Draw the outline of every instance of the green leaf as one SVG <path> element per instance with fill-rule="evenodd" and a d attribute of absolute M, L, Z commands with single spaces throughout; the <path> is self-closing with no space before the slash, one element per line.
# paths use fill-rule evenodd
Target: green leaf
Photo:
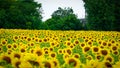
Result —
<path fill-rule="evenodd" d="M 83 38 L 79 38 L 77 39 L 81 42 L 84 42 L 84 39 Z"/>
<path fill-rule="evenodd" d="M 46 47 L 50 47 L 50 43 L 48 42 L 43 42 L 41 43 L 40 44 L 40 48 Z"/>
<path fill-rule="evenodd" d="M 7 50 L 6 46 L 2 46 L 2 50 L 5 52 L 7 52 Z"/>
<path fill-rule="evenodd" d="M 61 66 L 62 65 L 65 63 L 65 62 L 63 58 L 63 55 L 62 54 L 58 54 L 56 58 L 57 58 Z"/>

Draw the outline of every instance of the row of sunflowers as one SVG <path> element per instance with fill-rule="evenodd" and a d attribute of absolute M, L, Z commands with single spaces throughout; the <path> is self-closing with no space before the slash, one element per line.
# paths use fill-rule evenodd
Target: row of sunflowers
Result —
<path fill-rule="evenodd" d="M 0 68 L 119 68 L 120 66 L 120 32 L 112 31 L 61 31 L 43 30 L 31 30 L 13 29 L 0 29 Z"/>

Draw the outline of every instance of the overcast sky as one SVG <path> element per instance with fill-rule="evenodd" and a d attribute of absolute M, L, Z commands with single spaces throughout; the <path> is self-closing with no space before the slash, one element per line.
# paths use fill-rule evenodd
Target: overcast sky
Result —
<path fill-rule="evenodd" d="M 61 8 L 68 7 L 72 7 L 73 10 L 76 15 L 77 13 L 78 18 L 84 18 L 85 17 L 85 13 L 84 4 L 82 0 L 34 0 L 40 3 L 42 3 L 43 15 L 42 14 L 43 18 L 43 22 L 44 21 L 51 17 L 51 14 L 59 8 L 57 7 L 63 7 Z"/>

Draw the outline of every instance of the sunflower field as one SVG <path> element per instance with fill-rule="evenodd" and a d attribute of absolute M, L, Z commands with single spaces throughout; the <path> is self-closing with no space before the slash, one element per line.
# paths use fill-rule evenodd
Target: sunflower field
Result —
<path fill-rule="evenodd" d="M 119 68 L 120 66 L 120 32 L 112 31 L 67 31 L 39 30 L 30 30 L 12 29 L 0 29 L 0 68 Z"/>

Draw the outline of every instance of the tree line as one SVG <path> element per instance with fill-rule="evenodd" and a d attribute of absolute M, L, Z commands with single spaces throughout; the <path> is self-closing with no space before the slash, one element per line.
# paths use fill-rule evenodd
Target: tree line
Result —
<path fill-rule="evenodd" d="M 120 31 L 120 7 L 119 7 L 120 5 L 118 1 L 112 0 L 83 0 L 85 4 L 85 10 L 87 14 L 85 20 L 86 18 L 86 24 L 85 22 L 83 27 L 83 24 L 77 16 L 76 14 L 75 16 L 73 9 L 69 7 L 64 8 L 58 7 L 58 9 L 52 13 L 51 18 L 50 18 L 43 22 L 42 19 L 42 12 L 43 12 L 41 3 L 38 3 L 33 0 L 0 0 L 0 28 L 13 29 L 37 29 L 60 30 L 111 30 Z"/>
<path fill-rule="evenodd" d="M 107 30 L 112 31 L 110 30 L 120 31 L 120 0 L 83 0 L 85 4 L 84 7 L 85 5 L 85 10 L 87 14 L 86 19 L 87 17 L 87 29 L 92 30 Z"/>
<path fill-rule="evenodd" d="M 42 21 L 41 22 L 42 17 L 41 14 L 43 12 L 39 9 L 41 9 L 41 4 L 39 4 L 36 2 L 33 1 L 35 0 L 0 0 L 0 28 L 6 28 L 10 29 L 8 28 L 15 29 L 20 29 L 18 28 L 23 29 L 40 29 L 40 25 Z"/>

